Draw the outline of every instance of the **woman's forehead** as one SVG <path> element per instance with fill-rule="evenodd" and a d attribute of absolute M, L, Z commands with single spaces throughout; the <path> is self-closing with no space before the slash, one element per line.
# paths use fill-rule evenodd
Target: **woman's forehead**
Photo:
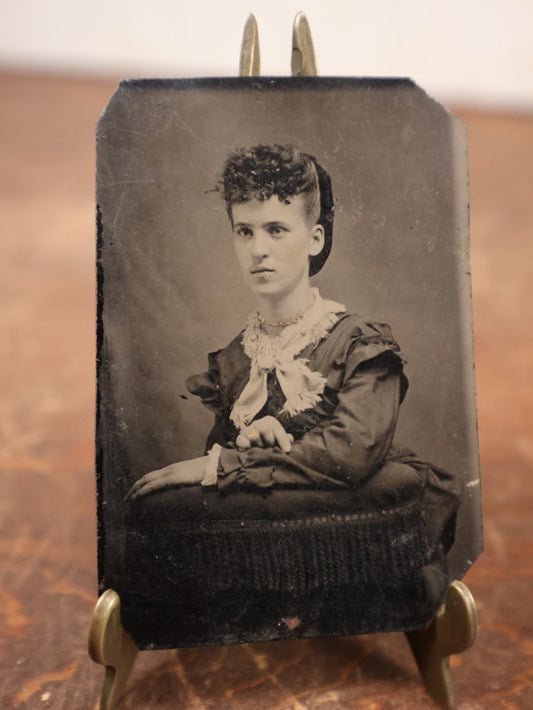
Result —
<path fill-rule="evenodd" d="M 232 204 L 233 224 L 241 223 L 250 224 L 262 224 L 268 222 L 291 222 L 305 220 L 305 205 L 303 197 L 300 195 L 291 196 L 282 200 L 281 201 L 275 194 L 267 199 L 261 200 L 255 198 L 245 202 Z"/>

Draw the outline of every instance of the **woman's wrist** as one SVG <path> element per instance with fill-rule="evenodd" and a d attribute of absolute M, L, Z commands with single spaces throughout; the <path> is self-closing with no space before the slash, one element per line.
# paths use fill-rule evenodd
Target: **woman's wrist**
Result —
<path fill-rule="evenodd" d="M 214 486 L 217 484 L 218 476 L 218 466 L 220 455 L 222 448 L 219 444 L 215 444 L 208 452 L 207 456 L 203 457 L 205 461 L 203 472 L 203 476 L 201 480 L 201 485 L 206 487 L 209 486 Z"/>

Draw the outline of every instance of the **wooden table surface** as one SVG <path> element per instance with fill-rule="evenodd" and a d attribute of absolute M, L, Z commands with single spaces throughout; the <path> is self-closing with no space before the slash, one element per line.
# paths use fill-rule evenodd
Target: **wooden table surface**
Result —
<path fill-rule="evenodd" d="M 0 704 L 3 708 L 68 710 L 96 707 L 104 670 L 89 661 L 86 651 L 87 628 L 96 599 L 95 520 L 93 457 L 94 364 L 94 123 L 115 86 L 112 82 L 6 75 L 0 77 L 2 108 L 0 113 L 2 236 L 1 260 L 2 394 L 0 398 L 1 451 L 0 548 Z M 486 550 L 465 579 L 477 601 L 480 622 L 478 640 L 469 652 L 452 660 L 458 709 L 464 710 L 533 709 L 533 487 L 528 477 L 533 476 L 533 117 L 456 111 L 467 124 L 470 144 L 472 263 L 479 419 Z M 424 692 L 403 635 L 385 635 L 311 640 L 140 654 L 121 705 L 122 709 L 218 708 L 251 710 L 402 709 L 434 707 Z"/>

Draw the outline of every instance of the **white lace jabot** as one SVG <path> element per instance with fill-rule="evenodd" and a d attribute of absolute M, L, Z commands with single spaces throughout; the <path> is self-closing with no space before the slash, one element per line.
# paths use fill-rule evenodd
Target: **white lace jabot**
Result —
<path fill-rule="evenodd" d="M 314 303 L 301 319 L 295 323 L 285 327 L 277 337 L 270 337 L 259 323 L 256 313 L 249 317 L 242 339 L 244 351 L 251 361 L 250 378 L 234 405 L 230 417 L 234 423 L 240 430 L 249 425 L 255 416 L 264 406 L 268 398 L 267 383 L 268 374 L 274 371 L 280 386 L 286 399 L 282 411 L 292 416 L 314 406 L 319 401 L 324 389 L 326 378 L 319 372 L 311 371 L 307 365 L 308 359 L 297 358 L 298 354 L 309 345 L 317 345 L 327 334 L 345 310 L 345 306 L 330 300 L 323 299 L 314 287 Z"/>

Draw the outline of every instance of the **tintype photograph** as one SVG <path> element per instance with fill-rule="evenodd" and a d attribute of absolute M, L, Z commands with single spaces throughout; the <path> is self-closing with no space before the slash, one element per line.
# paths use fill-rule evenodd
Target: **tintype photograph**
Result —
<path fill-rule="evenodd" d="M 121 599 L 123 625 L 141 649 L 422 628 L 435 615 L 451 580 L 460 579 L 481 551 L 481 528 L 468 249 L 468 194 L 465 133 L 461 123 L 410 80 L 240 78 L 122 82 L 109 103 L 98 125 L 98 325 L 97 469 L 100 589 L 115 588 Z"/>

